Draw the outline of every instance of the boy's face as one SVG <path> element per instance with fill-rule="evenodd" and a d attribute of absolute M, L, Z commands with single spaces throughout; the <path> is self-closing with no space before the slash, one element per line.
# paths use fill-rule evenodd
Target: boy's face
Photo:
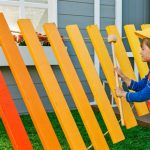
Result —
<path fill-rule="evenodd" d="M 150 62 L 150 48 L 144 43 L 143 43 L 141 48 L 141 52 L 140 52 L 142 59 L 143 62 Z"/>

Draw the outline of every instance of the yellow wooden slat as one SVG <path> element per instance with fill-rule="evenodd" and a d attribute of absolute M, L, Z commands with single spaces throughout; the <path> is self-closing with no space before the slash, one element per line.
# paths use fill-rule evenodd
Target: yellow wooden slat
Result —
<path fill-rule="evenodd" d="M 47 115 L 35 87 L 29 74 L 17 47 L 12 36 L 8 26 L 2 13 L 0 13 L 0 41 L 2 48 L 3 51 L 5 55 L 11 70 L 17 84 L 22 96 L 27 109 L 32 119 L 34 125 L 41 140 L 44 149 L 48 150 L 52 149 L 53 150 L 60 150 L 61 148 L 57 138 Z"/>
<path fill-rule="evenodd" d="M 121 38 L 118 31 L 116 26 L 114 25 L 110 25 L 112 26 L 107 26 L 106 28 L 108 35 L 115 34 L 117 37 L 117 42 L 115 43 L 115 47 L 116 55 L 118 62 L 119 63 L 122 70 L 124 74 L 125 74 L 130 78 L 135 80 L 136 78 L 130 62 L 128 57 L 124 46 Z M 142 103 L 134 103 L 136 110 L 139 116 L 145 115 L 149 113 L 148 109 L 145 102 L 140 102 Z"/>
<path fill-rule="evenodd" d="M 150 24 L 142 24 L 141 27 L 142 30 L 150 28 Z"/>
<path fill-rule="evenodd" d="M 42 81 L 49 98 L 50 101 L 53 107 L 58 119 L 66 137 L 71 149 L 82 149 L 82 150 L 86 149 L 86 147 L 83 141 L 79 131 L 75 123 L 68 106 L 61 90 L 58 83 L 56 78 L 49 63 L 47 58 L 37 36 L 36 35 L 34 28 L 30 20 L 24 19 L 20 19 L 18 22 L 21 32 L 22 33 L 29 50 L 40 77 Z"/>
<path fill-rule="evenodd" d="M 82 68 L 90 87 L 97 104 L 99 108 L 103 118 L 108 130 L 113 142 L 115 143 L 120 141 L 124 139 L 124 136 L 122 132 L 111 105 L 109 100 L 103 87 L 99 77 L 93 63 L 87 48 L 84 42 L 83 38 L 77 25 L 70 25 L 66 27 L 67 31 L 68 34 L 75 51 L 80 63 Z"/>
<path fill-rule="evenodd" d="M 108 51 L 101 34 L 97 26 L 95 25 L 89 25 L 91 26 L 87 26 L 87 29 L 88 33 L 93 45 L 99 60 L 104 73 L 108 82 L 109 86 L 110 87 L 114 98 L 119 108 L 119 102 L 114 90 L 116 86 L 114 70 L 113 64 L 109 55 Z M 129 104 L 126 100 L 125 98 L 122 98 L 123 113 L 126 127 L 129 128 L 136 126 L 137 124 L 135 117 Z"/>
<path fill-rule="evenodd" d="M 141 25 L 142 30 L 144 30 L 150 28 L 150 24 L 143 24 Z M 149 99 L 147 105 L 150 111 L 150 100 Z M 145 73 L 145 71 L 144 72 L 143 74 Z M 141 72 L 142 73 L 143 71 Z M 142 75 L 141 78 L 142 78 Z M 149 69 L 149 67 L 148 68 Z M 146 70 L 144 69 L 144 70 Z M 148 66 L 148 65 L 147 66 Z"/>
<path fill-rule="evenodd" d="M 141 48 L 139 39 L 135 34 L 135 32 L 136 30 L 134 25 L 127 25 L 123 28 L 125 28 L 126 35 L 130 46 L 134 57 L 135 61 L 137 65 L 138 70 L 141 78 L 144 78 L 147 73 L 149 72 L 149 68 L 147 63 L 142 61 L 141 55 L 140 54 Z M 148 27 L 148 25 L 144 26 L 143 24 L 142 28 L 144 29 L 147 29 Z M 149 104 L 148 105 L 149 107 Z"/>
<path fill-rule="evenodd" d="M 63 75 L 65 79 L 71 94 L 73 98 L 77 108 L 80 114 L 88 134 L 90 138 L 94 148 L 97 150 L 100 149 L 109 149 L 103 134 L 101 130 L 95 117 L 91 107 L 90 106 L 88 99 L 83 89 L 82 84 L 81 84 L 74 67 L 72 63 L 66 48 L 59 33 L 57 28 L 55 24 L 51 23 L 47 23 L 44 25 L 44 29 L 52 47 L 52 49 L 59 65 Z"/>
<path fill-rule="evenodd" d="M 140 54 L 141 48 L 139 38 L 135 35 L 134 31 L 135 33 L 136 30 L 134 25 L 128 25 L 124 26 L 125 31 L 130 47 L 134 57 L 134 59 L 137 65 L 139 73 L 141 78 L 144 78 L 145 76 L 149 71 L 149 69 L 147 63 L 142 61 L 141 55 Z"/>

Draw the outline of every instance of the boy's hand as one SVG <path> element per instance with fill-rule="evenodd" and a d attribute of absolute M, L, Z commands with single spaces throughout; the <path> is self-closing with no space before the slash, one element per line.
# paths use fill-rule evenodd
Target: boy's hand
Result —
<path fill-rule="evenodd" d="M 126 97 L 126 93 L 122 88 L 118 87 L 114 90 L 116 91 L 116 95 L 119 97 Z"/>
<path fill-rule="evenodd" d="M 122 80 L 125 76 L 119 67 L 117 67 L 113 69 L 117 72 L 118 76 L 122 78 Z"/>

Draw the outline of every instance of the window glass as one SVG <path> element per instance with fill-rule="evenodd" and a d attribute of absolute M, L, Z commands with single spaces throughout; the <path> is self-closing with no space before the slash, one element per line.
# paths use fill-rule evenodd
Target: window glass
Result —
<path fill-rule="evenodd" d="M 44 33 L 43 28 L 44 27 L 42 27 L 44 23 L 48 21 L 48 11 L 47 9 L 39 8 L 35 8 L 25 7 L 25 17 L 31 19 L 32 22 L 36 31 L 39 32 Z"/>
<path fill-rule="evenodd" d="M 4 5 L 0 5 L 0 13 L 1 11 L 4 15 L 9 26 L 10 30 L 20 31 L 19 30 L 19 28 L 17 24 L 17 20 L 19 19 L 19 7 L 15 6 Z"/>

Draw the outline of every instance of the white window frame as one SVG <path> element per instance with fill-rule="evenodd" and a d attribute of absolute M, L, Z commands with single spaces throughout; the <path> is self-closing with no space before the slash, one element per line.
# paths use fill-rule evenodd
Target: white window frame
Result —
<path fill-rule="evenodd" d="M 117 27 L 121 37 L 122 37 L 122 0 L 115 0 L 115 23 Z"/>
<path fill-rule="evenodd" d="M 94 24 L 98 26 L 99 30 L 100 28 L 100 0 L 94 0 Z M 96 69 L 98 73 L 99 76 L 100 73 L 100 64 L 96 53 L 94 50 L 94 64 Z"/>
<path fill-rule="evenodd" d="M 119 31 L 121 38 L 122 36 L 122 0 L 115 0 L 115 23 Z M 98 25 L 98 26 L 100 30 L 100 1 L 102 0 L 94 0 L 94 24 Z M 99 75 L 100 73 L 100 65 L 96 52 L 94 52 L 94 64 L 98 73 Z"/>
<path fill-rule="evenodd" d="M 1 0 L 0 3 L 0 5 L 18 6 L 19 8 L 19 18 L 25 18 L 25 7 L 38 8 L 44 8 L 48 9 L 48 22 L 53 22 L 57 25 L 58 20 L 57 5 L 57 0 L 48 0 L 48 3 L 40 3 L 28 2 L 24 2 L 24 0 L 14 1 L 4 0 L 6 1 Z"/>
<path fill-rule="evenodd" d="M 117 27 L 121 37 L 122 37 L 122 0 L 115 0 L 115 24 Z M 98 25 L 99 29 L 100 27 L 100 0 L 94 0 L 94 24 Z M 94 64 L 99 75 L 100 71 L 100 66 L 98 58 L 95 52 L 94 53 Z M 137 66 L 135 60 L 134 62 L 134 71 L 136 78 L 137 82 L 139 79 L 139 75 Z M 111 92 L 111 103 L 112 107 L 117 107 L 117 106 L 114 101 L 114 99 Z M 127 52 L 128 57 L 130 58 L 134 57 L 133 56 L 132 52 Z M 108 84 L 107 81 L 103 81 L 103 85 L 105 89 L 105 84 Z M 91 105 L 96 105 L 96 101 L 92 101 L 94 102 L 90 102 Z"/>
<path fill-rule="evenodd" d="M 58 13 L 57 8 L 58 4 L 57 0 L 48 0 L 48 22 L 55 22 L 56 25 L 58 25 Z"/>
<path fill-rule="evenodd" d="M 134 72 L 136 77 L 136 81 L 139 81 L 139 74 L 137 65 L 134 59 Z M 127 52 L 127 56 L 130 58 L 134 58 L 133 53 L 131 52 Z"/>
<path fill-rule="evenodd" d="M 99 30 L 100 28 L 100 1 L 102 0 L 94 0 L 94 24 L 98 26 Z M 98 75 L 100 75 L 100 63 L 96 53 L 94 49 L 94 65 L 97 71 Z M 96 105 L 96 101 L 95 100 L 92 102 L 90 102 L 90 105 Z"/>

